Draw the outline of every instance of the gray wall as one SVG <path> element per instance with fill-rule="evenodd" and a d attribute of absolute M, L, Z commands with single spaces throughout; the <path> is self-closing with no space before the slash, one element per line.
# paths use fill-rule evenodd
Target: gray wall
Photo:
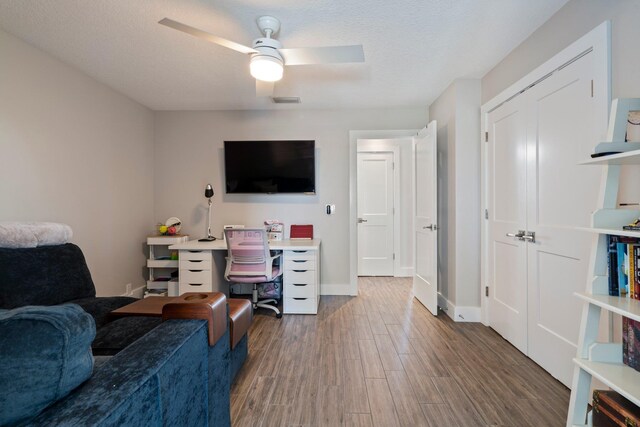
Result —
<path fill-rule="evenodd" d="M 429 108 L 429 119 L 437 121 L 438 157 L 438 221 L 440 230 L 438 238 L 439 262 L 439 287 L 441 295 L 458 307 L 480 307 L 480 149 L 479 145 L 480 123 L 480 80 L 472 79 L 459 79 L 448 87 Z"/>
<path fill-rule="evenodd" d="M 73 241 L 83 249 L 99 295 L 123 294 L 127 283 L 132 283 L 134 288 L 144 285 L 143 270 L 146 261 L 143 246 L 146 236 L 153 228 L 153 112 L 35 48 L 0 30 L 0 148 L 2 163 L 0 170 L 0 220 L 20 221 L 25 220 L 64 222 L 72 226 L 74 233 Z"/>
<path fill-rule="evenodd" d="M 215 235 L 220 235 L 223 224 L 261 225 L 265 219 L 278 219 L 284 222 L 287 232 L 291 224 L 313 223 L 316 236 L 322 238 L 322 284 L 340 287 L 349 285 L 349 131 L 365 129 L 416 129 L 425 126 L 427 114 L 426 108 L 372 110 L 308 110 L 157 112 L 155 118 L 155 212 L 157 221 L 162 221 L 171 216 L 176 216 L 183 221 L 184 231 L 196 239 L 206 233 L 206 201 L 203 194 L 206 183 L 211 182 L 215 190 L 212 224 Z M 223 141 L 245 139 L 315 139 L 317 160 L 317 196 L 294 195 L 226 195 L 224 191 Z M 336 213 L 329 217 L 323 212 L 326 203 L 336 204 Z"/>
<path fill-rule="evenodd" d="M 482 103 L 485 103 L 557 53 L 604 21 L 611 20 L 612 26 L 612 97 L 640 97 L 640 56 L 637 51 L 638 41 L 640 34 L 640 2 L 636 0 L 571 0 L 542 26 L 482 78 Z"/>

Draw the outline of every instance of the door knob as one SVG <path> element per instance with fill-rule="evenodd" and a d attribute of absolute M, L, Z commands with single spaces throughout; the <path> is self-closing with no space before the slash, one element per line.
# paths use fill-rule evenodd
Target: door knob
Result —
<path fill-rule="evenodd" d="M 506 236 L 509 237 L 513 237 L 517 238 L 522 241 L 524 241 L 526 232 L 524 230 L 520 230 L 516 233 L 506 233 Z"/>
<path fill-rule="evenodd" d="M 428 226 L 424 226 L 421 228 L 426 229 L 428 229 L 432 231 L 438 230 L 437 229 L 437 225 L 433 224 L 432 224 Z"/>
<path fill-rule="evenodd" d="M 367 221 L 367 220 L 362 218 L 358 218 L 357 221 L 359 223 L 366 223 Z"/>
<path fill-rule="evenodd" d="M 522 239 L 531 243 L 535 243 L 536 242 L 535 237 L 535 232 L 526 232 L 522 237 Z"/>

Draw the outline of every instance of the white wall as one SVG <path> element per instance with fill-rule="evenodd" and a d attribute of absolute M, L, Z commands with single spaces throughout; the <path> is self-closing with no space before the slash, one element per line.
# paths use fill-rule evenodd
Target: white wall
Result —
<path fill-rule="evenodd" d="M 482 103 L 487 102 L 538 66 L 606 20 L 611 20 L 612 44 L 612 97 L 640 97 L 640 56 L 637 52 L 638 39 L 640 38 L 640 3 L 636 0 L 571 0 L 553 16 L 482 78 Z"/>
<path fill-rule="evenodd" d="M 219 235 L 224 224 L 260 225 L 264 219 L 279 219 L 285 222 L 286 230 L 292 224 L 313 223 L 315 235 L 323 239 L 321 281 L 325 288 L 331 288 L 338 292 L 349 287 L 349 131 L 356 129 L 417 129 L 425 126 L 427 114 L 426 108 L 409 108 L 405 109 L 347 110 L 282 110 L 258 111 L 157 112 L 155 118 L 155 213 L 157 222 L 176 215 L 183 221 L 185 232 L 196 238 L 206 233 L 206 201 L 203 195 L 205 184 L 211 181 L 215 190 L 212 224 L 215 234 Z M 245 139 L 315 139 L 317 160 L 317 195 L 228 195 L 224 194 L 223 141 Z M 324 213 L 324 204 L 336 204 L 336 214 L 329 216 Z"/>
<path fill-rule="evenodd" d="M 144 243 L 146 235 L 153 229 L 153 112 L 80 72 L 0 30 L 0 151 L 1 155 L 0 178 L 0 220 L 37 220 L 63 222 L 72 226 L 74 233 L 73 241 L 83 249 L 99 295 L 113 295 L 125 293 L 125 283 L 132 283 L 134 288 L 144 285 L 143 269 L 145 262 Z"/>
<path fill-rule="evenodd" d="M 438 121 L 438 220 L 440 232 L 438 241 L 439 261 L 439 292 L 449 303 L 449 315 L 456 320 L 479 320 L 474 317 L 479 314 L 480 298 L 480 150 L 479 142 L 480 126 L 480 79 L 459 79 L 449 86 L 429 108 L 429 118 Z M 457 313 L 463 315 L 464 319 L 450 312 L 454 305 Z"/>

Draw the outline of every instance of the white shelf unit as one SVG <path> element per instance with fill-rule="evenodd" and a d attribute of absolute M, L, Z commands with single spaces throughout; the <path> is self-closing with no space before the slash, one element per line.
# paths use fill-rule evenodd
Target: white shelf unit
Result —
<path fill-rule="evenodd" d="M 175 244 L 184 243 L 188 241 L 188 235 L 177 235 L 173 236 L 151 236 L 147 238 L 147 243 L 149 250 L 149 257 L 147 261 L 147 267 L 149 270 L 149 279 L 147 282 L 147 290 L 166 290 L 169 296 L 178 296 L 178 278 L 176 277 L 169 280 L 161 280 L 162 278 L 171 277 L 171 272 L 179 270 L 179 260 L 175 259 L 170 259 L 170 252 L 168 247 Z"/>
<path fill-rule="evenodd" d="M 608 289 L 608 248 L 607 235 L 614 235 L 640 238 L 640 231 L 622 230 L 623 226 L 640 217 L 640 210 L 617 208 L 617 202 L 622 166 L 631 165 L 640 165 L 640 149 L 591 159 L 580 164 L 605 166 L 607 170 L 603 174 L 603 193 L 601 199 L 601 208 L 592 215 L 592 227 L 585 230 L 595 233 L 590 266 L 592 272 L 590 281 L 587 285 L 587 292 L 574 294 L 584 302 L 578 345 L 572 384 L 567 426 L 592 426 L 592 416 L 587 411 L 591 396 L 592 379 L 596 380 L 624 396 L 636 405 L 640 406 L 640 372 L 622 363 L 622 343 L 613 342 L 612 324 L 609 325 L 609 336 L 606 342 L 598 342 L 601 315 L 606 313 L 610 321 L 619 322 L 620 318 L 614 314 L 640 321 L 640 301 L 626 297 L 610 296 Z M 622 99 L 613 101 L 607 138 L 610 141 L 625 141 L 627 114 L 629 110 L 640 110 L 640 99 Z"/>

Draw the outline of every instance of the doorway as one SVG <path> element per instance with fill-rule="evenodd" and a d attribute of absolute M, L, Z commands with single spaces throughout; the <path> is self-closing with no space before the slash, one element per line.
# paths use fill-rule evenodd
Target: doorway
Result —
<path fill-rule="evenodd" d="M 485 296 L 482 302 L 486 323 L 521 351 L 566 385 L 570 384 L 579 331 L 581 303 L 572 294 L 583 289 L 588 280 L 591 235 L 583 230 L 590 225 L 592 211 L 597 207 L 600 171 L 580 166 L 581 161 L 588 158 L 596 144 L 604 138 L 609 100 L 606 26 L 601 26 L 536 70 L 542 77 L 528 76 L 535 84 L 525 84 L 526 90 L 515 90 L 516 95 L 505 94 L 483 106 L 484 135 L 485 201 L 485 227 L 483 231 Z"/>

